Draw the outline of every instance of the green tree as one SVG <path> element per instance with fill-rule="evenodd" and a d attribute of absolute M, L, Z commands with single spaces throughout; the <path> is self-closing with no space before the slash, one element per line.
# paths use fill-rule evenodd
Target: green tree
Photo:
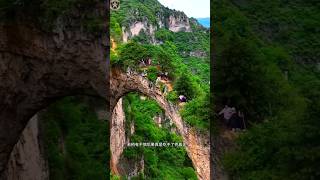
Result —
<path fill-rule="evenodd" d="M 51 105 L 46 111 L 41 114 L 41 120 L 43 131 L 45 150 L 48 160 L 50 175 L 50 179 L 88 179 L 92 178 L 97 179 L 105 179 L 107 176 L 107 171 L 106 166 L 108 153 L 105 151 L 108 147 L 107 141 L 105 141 L 107 134 L 108 124 L 98 119 L 95 111 L 91 107 L 93 106 L 87 100 L 77 97 L 67 97 Z"/>
<path fill-rule="evenodd" d="M 215 28 L 216 34 L 217 66 L 216 81 L 215 94 L 218 101 L 223 102 L 220 98 L 235 97 L 234 100 L 256 113 L 253 117 L 259 117 L 263 122 L 254 124 L 236 140 L 236 148 L 226 153 L 224 160 L 225 167 L 233 179 L 253 179 L 257 180 L 272 179 L 319 179 L 320 156 L 317 150 L 320 146 L 318 139 L 320 138 L 319 129 L 319 102 L 320 97 L 319 74 L 312 68 L 306 68 L 305 63 L 311 61 L 317 57 L 315 47 L 311 51 L 310 47 L 315 45 L 313 40 L 317 37 L 310 25 L 318 13 L 314 12 L 315 8 L 309 5 L 315 2 L 293 1 L 265 1 L 253 0 L 247 3 L 240 3 L 233 1 L 215 1 L 216 23 Z M 305 28 L 298 27 L 292 23 L 292 19 L 306 25 Z M 303 62 L 302 66 L 295 62 Z M 237 39 L 231 36 L 238 35 Z M 295 31 L 290 30 L 295 27 Z M 296 61 L 292 61 L 294 57 Z"/>
<path fill-rule="evenodd" d="M 149 35 L 143 30 L 140 31 L 138 36 L 134 36 L 131 40 L 142 44 L 148 44 L 150 43 L 150 39 L 151 39 Z"/>
<path fill-rule="evenodd" d="M 122 30 L 119 23 L 118 23 L 116 18 L 115 15 L 111 14 L 110 21 L 110 35 L 116 42 L 120 42 L 121 40 Z"/>
<path fill-rule="evenodd" d="M 151 179 L 155 178 L 164 179 L 196 179 L 196 175 L 191 162 L 187 155 L 185 148 L 152 148 L 126 148 L 123 153 L 125 158 L 128 158 L 132 160 L 140 160 L 143 154 L 145 163 L 145 167 L 144 171 L 145 179 Z M 149 99 L 145 100 L 141 100 L 137 94 L 129 93 L 124 99 L 126 118 L 129 113 L 133 121 L 134 119 L 135 129 L 135 133 L 130 138 L 130 142 L 182 142 L 182 138 L 169 130 L 172 126 L 167 121 L 161 128 L 157 126 L 153 119 L 154 117 L 163 113 L 161 109 L 155 101 Z"/>
<path fill-rule="evenodd" d="M 158 74 L 158 71 L 156 67 L 150 67 L 149 69 L 148 67 L 147 74 L 148 74 L 147 77 L 150 81 L 155 82 L 157 78 Z"/>
<path fill-rule="evenodd" d="M 159 30 L 155 33 L 155 35 L 156 39 L 162 41 L 172 41 L 173 39 L 172 31 L 171 33 L 169 30 L 165 29 L 161 29 Z"/>
<path fill-rule="evenodd" d="M 184 74 L 180 76 L 175 83 L 174 88 L 177 91 L 178 95 L 182 95 L 186 96 L 186 97 L 188 101 L 192 99 L 196 96 L 196 94 L 194 86 L 192 82 L 192 79 L 190 78 L 191 74 Z"/>
<path fill-rule="evenodd" d="M 139 43 L 132 41 L 134 42 L 130 42 L 119 47 L 118 52 L 119 50 L 119 58 L 118 62 L 114 62 L 117 64 L 126 68 L 127 67 L 132 67 L 136 68 L 141 61 L 142 60 L 152 57 L 152 55 L 150 51 L 143 45 Z"/>
<path fill-rule="evenodd" d="M 192 100 L 185 105 L 181 112 L 181 114 L 184 120 L 185 121 L 199 130 L 205 132 L 209 129 L 210 116 L 212 108 L 211 109 L 210 103 L 210 99 L 208 94 L 206 94 L 206 95 L 198 97 Z"/>
<path fill-rule="evenodd" d="M 297 95 L 295 92 L 285 79 L 285 77 L 281 71 L 274 63 L 269 61 L 270 59 L 269 54 L 265 54 L 257 48 L 254 40 L 250 40 L 234 35 L 227 40 L 228 44 L 218 55 L 216 66 L 217 71 L 215 80 L 216 84 L 215 88 L 217 100 L 220 103 L 230 103 L 238 109 L 244 111 L 248 118 L 253 121 L 263 120 L 264 118 L 272 116 L 281 111 L 281 109 L 285 105 L 291 106 L 287 103 L 290 99 L 287 94 Z"/>

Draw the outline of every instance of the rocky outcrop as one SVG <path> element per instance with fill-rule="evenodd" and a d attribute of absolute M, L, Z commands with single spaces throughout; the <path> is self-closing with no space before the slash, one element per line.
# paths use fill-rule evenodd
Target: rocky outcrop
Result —
<path fill-rule="evenodd" d="M 188 155 L 191 159 L 199 179 L 204 180 L 210 179 L 210 165 L 209 160 L 210 156 L 209 139 L 209 135 L 202 135 L 198 133 L 195 129 L 186 125 L 179 114 L 178 108 L 174 105 L 168 102 L 158 87 L 156 87 L 145 78 L 136 73 L 132 72 L 127 74 L 118 69 L 112 69 L 110 79 L 110 92 L 111 96 L 110 103 L 111 110 L 113 110 L 113 115 L 115 115 L 115 110 L 117 110 L 117 106 L 119 99 L 125 95 L 130 92 L 139 92 L 155 100 L 165 112 L 165 115 L 171 119 L 175 125 L 179 134 L 182 136 Z M 120 151 L 112 148 L 118 147 L 122 147 L 122 141 L 116 141 L 112 138 L 110 139 L 111 149 L 111 156 L 115 156 L 119 154 L 119 153 L 116 154 L 112 152 L 118 152 Z M 112 116 L 113 124 L 117 124 L 118 119 L 116 116 Z M 111 167 L 116 167 L 115 161 L 111 161 Z M 115 131 L 113 128 L 119 128 L 111 126 L 111 133 Z M 118 159 L 118 157 L 113 157 L 110 159 Z M 113 173 L 117 174 L 117 171 L 113 170 Z M 117 133 L 121 133 L 123 131 L 116 131 Z"/>
<path fill-rule="evenodd" d="M 126 27 L 122 27 L 122 38 L 123 42 L 127 42 L 132 38 L 139 35 L 139 34 L 143 32 L 150 37 L 151 42 L 154 43 L 155 41 L 155 31 L 157 30 L 157 26 L 152 25 L 152 24 L 147 21 L 137 21 L 131 24 L 130 24 L 128 28 Z M 164 20 L 159 19 L 159 24 L 157 25 L 161 28 L 165 26 L 162 21 L 166 21 L 168 25 L 167 26 L 168 29 L 173 32 L 191 32 L 192 30 L 189 22 L 189 18 L 183 13 L 179 13 L 177 14 L 173 14 L 168 17 L 168 19 L 164 19 Z"/>
<path fill-rule="evenodd" d="M 130 136 L 134 134 L 135 129 L 134 126 L 134 121 L 130 122 L 130 130 L 129 134 L 126 134 L 125 129 L 125 113 L 123 109 L 124 107 L 123 106 L 122 99 L 121 97 L 116 105 L 112 114 L 112 119 L 111 123 L 112 123 L 110 139 L 111 145 L 111 154 L 112 154 L 110 162 L 111 171 L 115 174 L 120 175 L 126 175 L 129 179 L 134 176 L 136 176 L 144 171 L 144 158 L 142 157 L 140 161 L 131 160 L 124 157 L 123 156 L 122 154 L 126 144 L 130 142 Z"/>
<path fill-rule="evenodd" d="M 125 122 L 125 114 L 123 110 L 122 101 L 122 99 L 119 99 L 112 113 L 111 122 L 110 143 L 110 148 L 112 156 L 111 157 L 110 163 L 111 171 L 115 174 L 120 174 L 118 167 L 119 161 L 120 158 L 126 143 Z"/>
<path fill-rule="evenodd" d="M 163 120 L 162 116 L 158 115 L 153 118 L 153 119 L 157 126 L 161 128 L 162 126 Z"/>
<path fill-rule="evenodd" d="M 28 123 L 26 127 L 23 131 L 21 136 L 18 142 L 11 153 L 10 158 L 5 171 L 1 179 L 10 180 L 48 180 L 50 175 L 47 159 L 46 160 L 47 155 L 45 154 L 44 145 L 45 145 L 43 133 L 45 130 L 42 122 L 47 119 L 40 118 L 44 116 L 41 116 L 42 112 L 35 115 Z M 92 105 L 99 120 L 106 120 L 107 116 L 107 112 L 104 104 L 98 104 L 96 100 L 96 104 Z M 65 141 L 62 135 L 59 139 L 58 143 L 59 150 L 62 154 L 66 154 L 66 146 Z"/>
<path fill-rule="evenodd" d="M 130 132 L 129 136 L 130 136 L 134 135 L 135 131 L 135 125 L 133 120 L 131 123 L 130 121 Z"/>
<path fill-rule="evenodd" d="M 26 180 L 45 180 L 49 179 L 49 172 L 48 165 L 44 157 L 42 144 L 40 139 L 39 124 L 37 115 L 35 115 L 29 122 L 22 134 L 18 142 L 11 153 L 7 168 L 4 174 L 4 179 L 9 180 L 19 180 L 17 179 Z"/>
<path fill-rule="evenodd" d="M 169 20 L 168 25 L 169 30 L 175 32 L 182 32 L 180 31 L 186 32 L 190 32 L 192 31 L 191 28 L 189 21 L 189 18 L 183 13 L 177 13 L 179 14 L 174 14 L 169 16 Z"/>
<path fill-rule="evenodd" d="M 130 39 L 142 33 L 142 32 L 151 37 L 151 42 L 155 42 L 155 38 L 154 34 L 157 28 L 153 26 L 154 25 L 148 23 L 147 21 L 142 21 L 144 22 L 137 21 L 129 26 L 129 28 L 123 27 L 122 28 L 122 36 L 123 42 L 127 42 Z"/>
<path fill-rule="evenodd" d="M 157 26 L 153 25 L 147 21 L 137 21 L 127 26 L 129 27 L 122 27 L 122 38 L 123 42 L 127 42 L 134 37 L 139 35 L 143 32 L 144 33 L 148 36 L 150 37 L 150 41 L 151 43 L 155 43 L 155 31 L 157 30 Z M 173 32 L 191 32 L 192 30 L 189 22 L 189 18 L 183 13 L 179 13 L 178 15 L 176 14 L 171 15 L 166 19 L 161 20 L 160 18 L 158 21 L 158 27 L 161 28 L 166 28 Z M 167 27 L 165 25 L 162 21 L 166 21 Z"/>
<path fill-rule="evenodd" d="M 99 36 L 84 30 L 78 20 L 71 19 L 65 24 L 59 21 L 57 23 L 51 31 L 44 31 L 32 22 L 19 21 L 15 21 L 8 23 L 4 22 L 0 23 L 0 120 L 0 174 L 2 174 L 8 161 L 10 155 L 21 134 L 31 117 L 54 101 L 65 96 L 74 95 L 89 95 L 107 99 L 107 89 L 108 85 L 107 66 L 106 60 L 107 56 L 108 40 L 105 34 Z M 97 11 L 99 11 L 101 16 L 105 16 L 107 3 L 106 6 L 97 5 Z"/>
<path fill-rule="evenodd" d="M 189 54 L 189 56 L 195 57 L 202 58 L 208 57 L 207 53 L 203 51 L 198 50 L 196 51 L 191 51 Z"/>
<path fill-rule="evenodd" d="M 144 169 L 145 165 L 144 158 L 143 156 L 139 159 L 138 160 L 125 158 L 123 155 L 122 155 L 120 159 L 119 164 L 117 165 L 121 175 L 126 175 L 127 178 L 130 179 L 133 177 L 137 176 L 140 174 L 144 173 Z"/>
<path fill-rule="evenodd" d="M 190 20 L 184 12 L 177 11 L 166 8 L 160 4 L 161 7 L 155 11 L 155 22 L 151 18 L 145 17 L 145 15 L 137 9 L 131 8 L 133 9 L 126 9 L 126 14 L 127 12 L 130 20 L 123 24 L 121 24 L 122 28 L 122 41 L 127 42 L 134 37 L 139 35 L 142 33 L 149 37 L 150 43 L 161 43 L 156 41 L 155 37 L 155 33 L 158 29 L 165 28 L 173 32 L 193 32 L 190 24 Z M 152 12 L 155 9 L 148 9 Z"/>

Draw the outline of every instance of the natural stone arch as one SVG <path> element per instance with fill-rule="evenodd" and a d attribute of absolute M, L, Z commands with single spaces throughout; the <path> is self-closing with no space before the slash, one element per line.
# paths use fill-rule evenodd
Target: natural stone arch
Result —
<path fill-rule="evenodd" d="M 117 122 L 116 115 L 117 117 L 117 112 L 115 111 L 115 107 L 120 105 L 119 104 L 118 100 L 125 95 L 130 92 L 138 92 L 143 94 L 155 100 L 159 105 L 165 112 L 166 116 L 170 118 L 176 126 L 179 133 L 181 135 L 186 146 L 187 153 L 192 162 L 197 174 L 198 179 L 210 180 L 210 156 L 209 137 L 204 135 L 197 133 L 195 129 L 185 124 L 180 115 L 176 106 L 167 101 L 161 92 L 159 88 L 156 87 L 150 82 L 145 78 L 134 72 L 123 73 L 120 69 L 115 68 L 111 70 L 110 83 L 110 92 L 111 96 L 110 101 L 110 105 L 112 114 L 111 121 L 111 134 L 110 138 L 111 156 L 110 166 L 112 171 L 117 174 L 117 170 L 116 165 L 125 145 L 125 142 L 113 141 L 118 137 L 125 136 L 125 132 L 123 128 L 121 123 Z"/>
<path fill-rule="evenodd" d="M 68 29 L 61 25 L 50 32 L 45 32 L 37 28 L 30 23 L 10 23 L 6 24 L 0 24 L 0 110 L 0 180 L 13 147 L 17 143 L 22 132 L 31 117 L 54 101 L 63 97 L 73 95 L 85 95 L 101 97 L 107 100 L 108 75 L 107 70 L 107 45 L 108 39 L 104 36 L 98 37 L 84 31 L 77 27 Z"/>
<path fill-rule="evenodd" d="M 53 109 L 49 107 L 36 113 L 28 122 L 26 126 L 20 136 L 18 141 L 15 145 L 10 155 L 10 157 L 5 170 L 2 176 L 6 180 L 19 180 L 17 179 L 25 180 L 40 180 L 49 179 L 51 172 L 49 167 L 51 167 L 51 161 L 49 161 L 47 152 L 45 148 L 47 143 L 45 133 L 49 128 L 45 122 L 49 119 L 44 115 L 49 111 Z M 108 113 L 106 107 L 106 103 L 104 99 L 100 97 L 90 96 L 76 95 L 78 96 L 70 96 L 66 97 L 76 99 L 82 103 L 86 103 L 95 114 L 96 114 L 99 121 L 106 121 Z M 67 149 L 65 148 L 66 141 L 60 141 L 58 146 L 62 153 L 66 153 Z M 60 134 L 60 140 L 64 139 L 66 137 L 65 134 Z M 63 97 L 62 101 L 67 98 Z M 107 152 L 106 148 L 103 153 Z M 105 136 L 109 136 L 106 133 Z M 102 123 L 107 123 L 105 122 L 99 122 Z"/>

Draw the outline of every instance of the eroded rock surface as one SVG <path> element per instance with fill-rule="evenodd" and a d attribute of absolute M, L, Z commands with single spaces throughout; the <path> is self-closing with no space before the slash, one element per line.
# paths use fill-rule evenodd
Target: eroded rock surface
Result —
<path fill-rule="evenodd" d="M 107 75 L 107 51 L 109 41 L 105 35 L 97 36 L 92 33 L 86 31 L 78 24 L 72 24 L 79 21 L 70 20 L 69 23 L 65 24 L 58 22 L 51 32 L 44 31 L 30 22 L 18 21 L 4 23 L 0 23 L 0 120 L 0 175 L 3 174 L 11 152 L 26 125 L 32 116 L 52 102 L 65 96 L 74 95 L 87 95 L 98 96 L 106 99 L 108 86 Z M 108 8 L 101 6 L 101 17 L 106 14 L 104 10 Z"/>
<path fill-rule="evenodd" d="M 129 28 L 123 27 L 122 28 L 122 39 L 125 43 L 132 38 L 139 35 L 139 34 L 143 32 L 147 35 L 150 36 L 151 39 L 150 39 L 153 44 L 155 41 L 155 32 L 157 29 L 157 27 L 155 27 L 151 24 L 150 24 L 146 21 L 140 22 L 142 21 L 138 21 L 132 24 L 131 24 Z"/>
<path fill-rule="evenodd" d="M 37 115 L 35 115 L 29 122 L 22 134 L 18 142 L 14 147 L 13 151 L 11 153 L 7 168 L 4 174 L 4 179 L 9 180 L 45 180 L 49 179 L 49 172 L 48 165 L 45 158 L 42 144 L 40 139 L 39 124 Z"/>
<path fill-rule="evenodd" d="M 122 101 L 122 99 L 119 99 L 112 113 L 111 124 L 110 140 L 111 154 L 112 154 L 110 162 L 111 171 L 115 173 L 116 174 L 120 174 L 120 173 L 117 166 L 118 166 L 119 160 L 122 153 L 124 149 L 126 141 L 125 126 L 125 114 L 123 110 Z"/>
<path fill-rule="evenodd" d="M 123 42 L 127 42 L 134 37 L 140 35 L 142 32 L 149 37 L 150 37 L 150 42 L 153 43 L 159 43 L 157 42 L 156 42 L 155 33 L 158 29 L 163 28 L 165 28 L 173 32 L 192 32 L 192 30 L 189 19 L 186 15 L 185 13 L 173 10 L 165 9 L 167 10 L 161 9 L 157 14 L 156 18 L 157 18 L 156 23 L 152 22 L 147 18 L 140 19 L 135 21 L 128 24 L 122 25 L 122 40 Z M 133 11 L 130 15 L 134 16 L 135 14 L 139 14 L 139 12 L 137 11 Z M 166 13 L 164 12 L 167 11 Z"/>
<path fill-rule="evenodd" d="M 155 86 L 151 83 L 145 78 L 136 73 L 124 73 L 118 69 L 114 69 L 111 71 L 110 82 L 110 92 L 111 96 L 110 103 L 111 109 L 113 112 L 117 111 L 117 107 L 119 99 L 125 95 L 130 92 L 139 92 L 155 100 L 165 112 L 166 116 L 170 118 L 176 126 L 178 132 L 182 137 L 185 144 L 188 155 L 192 161 L 199 180 L 210 180 L 210 165 L 209 160 L 210 156 L 209 139 L 208 135 L 201 135 L 194 129 L 185 124 L 180 115 L 177 107 L 167 101 L 161 92 L 159 88 Z M 125 147 L 121 145 L 122 141 L 119 142 L 112 139 L 110 139 L 111 149 L 111 156 L 119 155 L 119 153 L 112 153 L 115 152 L 119 152 L 120 150 L 112 149 L 114 147 Z M 112 121 L 118 121 L 117 113 L 113 113 Z M 111 167 L 117 167 L 116 163 L 115 165 L 113 160 L 111 163 Z M 117 174 L 117 170 L 113 170 L 113 173 Z M 118 128 L 111 126 L 111 133 L 113 128 Z M 120 157 L 115 157 L 116 160 Z M 120 117 L 120 123 L 122 120 Z M 119 133 L 122 131 L 116 131 Z"/>
<path fill-rule="evenodd" d="M 171 15 L 169 18 L 169 30 L 175 32 L 181 32 L 179 31 L 187 32 L 192 32 L 190 24 L 189 19 L 185 14 L 181 13 L 176 15 Z"/>

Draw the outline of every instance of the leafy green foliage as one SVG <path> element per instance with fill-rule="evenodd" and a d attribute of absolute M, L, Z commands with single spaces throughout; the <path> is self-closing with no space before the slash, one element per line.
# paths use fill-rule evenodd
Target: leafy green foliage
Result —
<path fill-rule="evenodd" d="M 187 100 L 189 100 L 193 99 L 196 95 L 195 88 L 194 88 L 190 77 L 188 77 L 192 75 L 190 74 L 185 74 L 181 76 L 177 79 L 177 80 L 175 84 L 174 89 L 177 91 L 178 95 L 182 95 L 186 96 Z"/>
<path fill-rule="evenodd" d="M 147 70 L 147 77 L 150 81 L 154 81 L 159 73 L 168 73 L 169 79 L 175 88 L 167 94 L 166 99 L 173 103 L 178 103 L 178 95 L 183 94 L 187 96 L 190 103 L 186 103 L 183 115 L 189 125 L 193 126 L 199 131 L 207 133 L 209 124 L 209 116 L 208 111 L 210 108 L 209 104 L 210 100 L 205 98 L 209 93 L 209 33 L 208 29 L 202 28 L 192 20 L 191 25 L 194 31 L 176 33 L 169 31 L 167 21 L 163 21 L 165 27 L 159 28 L 157 21 L 158 17 L 166 19 L 171 15 L 177 15 L 181 13 L 163 7 L 156 0 L 127 0 L 121 2 L 121 10 L 112 12 L 111 17 L 111 21 L 115 20 L 111 27 L 112 37 L 118 41 L 116 37 L 120 34 L 120 29 L 118 25 L 126 30 L 136 22 L 141 22 L 146 23 L 147 27 L 157 27 L 154 36 L 149 33 L 148 29 L 145 31 L 140 31 L 139 35 L 133 37 L 126 43 L 122 44 L 118 42 L 118 48 L 115 53 L 111 53 L 111 63 L 122 68 L 132 67 L 136 71 Z M 139 161 L 143 156 L 145 161 L 145 168 L 144 175 L 146 179 L 197 179 L 192 165 L 183 148 L 163 148 L 159 149 L 138 147 L 140 148 L 126 148 L 123 155 L 130 160 Z M 135 122 L 135 134 L 130 138 L 130 142 L 181 142 L 181 138 L 170 132 L 171 127 L 170 123 L 166 123 L 161 129 L 156 126 L 152 118 L 163 113 L 161 109 L 153 101 L 147 100 L 145 101 L 139 100 L 139 96 L 130 94 L 124 98 L 124 105 L 126 113 L 126 130 L 130 131 L 130 123 Z M 138 65 L 141 60 L 150 58 L 153 65 L 141 68 Z M 200 52 L 200 57 L 189 57 L 193 52 Z M 200 111 L 196 109 L 206 107 Z M 157 41 L 157 45 L 151 44 Z M 163 89 L 163 85 L 160 85 L 160 89 Z"/>
<path fill-rule="evenodd" d="M 80 22 L 77 27 L 82 27 L 89 32 L 100 35 L 104 29 L 103 30 L 103 25 L 105 20 L 102 16 L 95 13 L 98 3 L 103 1 L 70 0 L 0 0 L 0 21 L 6 21 L 23 20 L 30 21 L 34 23 L 44 30 L 52 30 L 58 18 L 63 21 L 65 21 L 76 15 L 73 13 L 82 13 L 82 16 L 75 20 Z"/>
<path fill-rule="evenodd" d="M 75 97 L 69 97 L 52 104 L 43 114 L 41 120 L 43 121 L 45 150 L 47 155 L 50 172 L 50 179 L 88 179 L 92 178 L 97 179 L 105 179 L 107 174 L 107 155 L 106 150 L 108 147 L 107 140 L 107 123 L 97 119 L 95 111 L 89 107 L 86 101 L 82 101 Z"/>
<path fill-rule="evenodd" d="M 210 66 L 209 59 L 205 58 L 191 57 L 185 57 L 187 58 L 183 58 L 183 60 L 187 67 L 190 69 L 191 73 L 199 77 L 201 81 L 201 83 L 209 85 L 208 84 L 209 81 L 210 83 Z"/>
<path fill-rule="evenodd" d="M 186 95 L 189 101 L 195 98 L 196 106 L 189 105 L 185 105 L 193 112 L 197 106 L 205 107 L 204 96 L 207 96 L 209 89 L 209 46 L 209 31 L 198 24 L 195 19 L 190 19 L 190 23 L 192 28 L 192 32 L 180 32 L 176 33 L 169 30 L 165 21 L 165 26 L 155 31 L 155 39 L 161 45 L 154 45 L 150 44 L 151 36 L 143 30 L 139 35 L 134 37 L 126 44 L 120 45 L 117 50 L 118 54 L 111 52 L 111 63 L 125 68 L 129 66 L 133 67 L 137 71 L 139 71 L 138 64 L 143 59 L 152 58 L 152 66 L 157 66 L 159 69 L 157 73 L 163 72 L 167 72 L 169 78 L 174 86 L 174 91 L 168 93 L 166 97 L 170 102 L 178 103 L 178 95 Z M 121 4 L 121 10 L 111 13 L 111 26 L 111 32 L 116 31 L 119 33 L 113 33 L 116 38 L 120 33 L 120 29 L 118 25 L 127 28 L 134 23 L 138 21 L 147 22 L 148 25 L 159 26 L 154 20 L 158 18 L 154 14 L 167 19 L 171 15 L 178 15 L 180 12 L 173 11 L 162 7 L 159 3 L 153 0 L 148 0 L 140 1 L 137 0 L 133 1 L 123 1 Z M 210 124 L 198 113 L 187 120 L 189 124 L 197 127 L 201 129 L 207 129 L 203 126 L 207 126 Z M 154 81 L 156 77 L 155 74 L 157 70 L 153 67 L 149 67 L 148 71 L 148 79 Z M 201 53 L 200 57 L 190 57 L 191 53 Z M 205 111 L 211 108 L 209 105 Z M 185 113 L 187 118 L 188 113 Z"/>
<path fill-rule="evenodd" d="M 119 57 L 118 61 L 114 62 L 113 63 L 121 65 L 125 67 L 132 67 L 136 68 L 142 60 L 149 58 L 151 55 L 150 51 L 146 48 L 146 46 L 140 44 L 133 41 L 123 45 L 124 46 L 119 47 Z"/>
<path fill-rule="evenodd" d="M 319 41 L 320 37 L 318 28 L 320 24 L 318 20 L 320 16 L 319 8 L 320 6 L 319 2 L 313 1 L 308 1 L 294 0 L 290 1 L 284 0 L 274 0 L 267 2 L 263 2 L 259 0 L 254 0 L 237 6 L 240 11 L 248 18 L 248 21 L 255 32 L 265 41 L 279 44 L 287 50 L 293 59 L 301 63 L 314 63 L 318 61 L 319 57 Z"/>
<path fill-rule="evenodd" d="M 168 42 L 163 45 L 159 46 L 155 46 L 146 44 L 142 44 L 135 41 L 130 41 L 130 42 L 119 46 L 117 50 L 120 55 L 111 54 L 111 62 L 113 65 L 117 65 L 124 68 L 129 67 L 137 69 L 139 64 L 142 60 L 146 60 L 150 58 L 152 60 L 152 64 L 160 66 L 162 72 L 167 72 L 173 77 L 178 74 L 181 68 L 177 68 L 180 63 L 181 65 L 181 60 L 175 51 L 175 47 L 172 43 Z M 151 70 L 155 72 L 155 69 Z"/>
<path fill-rule="evenodd" d="M 195 172 L 184 148 L 185 147 L 167 147 L 157 148 L 153 147 L 145 148 L 129 148 L 131 147 L 125 149 L 124 156 L 131 159 L 137 159 L 137 160 L 143 156 L 145 161 L 144 175 L 146 179 L 154 178 L 165 179 L 197 179 Z M 129 138 L 131 142 L 182 142 L 182 138 L 171 132 L 170 131 L 170 125 L 165 125 L 161 128 L 157 127 L 153 119 L 157 115 L 162 114 L 162 111 L 155 101 L 149 100 L 141 101 L 138 95 L 134 94 L 130 94 L 125 97 L 125 110 L 128 123 L 134 120 L 135 128 L 135 134 Z"/>
<path fill-rule="evenodd" d="M 320 175 L 318 171 L 320 155 L 316 152 L 320 146 L 319 141 L 320 135 L 318 131 L 320 125 L 318 120 L 320 92 L 319 79 L 319 72 L 315 72 L 314 67 L 310 68 L 306 66 L 299 67 L 299 63 L 310 64 L 317 56 L 314 40 L 318 38 L 311 28 L 303 28 L 292 22 L 296 21 L 303 24 L 310 21 L 319 14 L 313 10 L 318 8 L 317 3 L 300 1 L 261 1 L 257 0 L 241 2 L 224 0 L 226 1 L 215 1 L 214 11 L 216 19 L 214 29 L 217 36 L 215 40 L 217 53 L 215 98 L 217 103 L 225 103 L 229 99 L 238 108 L 244 111 L 251 124 L 250 129 L 238 138 L 236 149 L 227 153 L 224 159 L 225 167 L 233 178 L 240 179 L 318 179 Z M 310 15 L 311 11 L 315 14 Z"/>
<path fill-rule="evenodd" d="M 163 28 L 161 29 L 157 31 L 156 30 L 155 37 L 155 38 L 161 41 L 172 41 L 174 40 L 174 36 L 172 32 L 166 29 Z"/>
<path fill-rule="evenodd" d="M 111 15 L 110 18 L 110 26 L 109 24 L 110 28 L 109 27 L 110 31 L 110 35 L 116 42 L 120 42 L 122 39 L 121 40 L 122 36 L 122 30 L 120 25 L 117 21 L 114 15 Z"/>
<path fill-rule="evenodd" d="M 223 103 L 228 102 L 245 112 L 249 118 L 259 120 L 259 119 L 274 115 L 291 99 L 286 97 L 289 94 L 294 94 L 294 93 L 289 86 L 288 82 L 285 81 L 284 76 L 278 68 L 278 67 L 268 61 L 269 59 L 266 54 L 258 50 L 253 41 L 244 40 L 239 37 L 231 37 L 229 41 L 230 45 L 225 47 L 225 48 L 218 57 L 217 66 L 216 93 L 219 98 L 217 100 Z"/>
<path fill-rule="evenodd" d="M 168 101 L 169 100 L 171 102 L 176 103 L 178 100 L 178 95 L 176 91 L 170 91 L 166 97 Z"/>
<path fill-rule="evenodd" d="M 185 54 L 190 52 L 193 51 L 202 51 L 209 55 L 210 48 L 209 41 L 209 32 L 206 30 L 200 29 L 200 30 L 196 28 L 198 26 L 194 26 L 193 31 L 194 32 L 180 32 L 174 33 L 167 29 L 161 29 L 157 31 L 155 35 L 156 39 L 163 42 L 170 41 L 175 44 L 179 53 L 184 56 L 185 56 Z"/>
<path fill-rule="evenodd" d="M 147 34 L 144 30 L 141 30 L 139 33 L 139 35 L 133 37 L 131 40 L 139 43 L 145 44 L 149 44 L 151 41 L 151 36 Z"/>
<path fill-rule="evenodd" d="M 115 19 L 116 17 L 118 22 L 124 27 L 128 27 L 129 25 L 130 24 L 135 22 L 138 21 L 148 20 L 149 22 L 150 23 L 155 25 L 156 23 L 156 16 L 154 12 L 162 10 L 161 9 L 161 5 L 158 1 L 154 0 L 125 0 L 121 1 L 121 7 L 118 11 L 114 11 L 112 12 L 112 16 L 114 15 Z"/>
<path fill-rule="evenodd" d="M 147 74 L 148 73 L 147 77 L 150 81 L 155 82 L 157 78 L 158 72 L 157 68 L 155 67 L 152 67 L 148 68 Z"/>
<path fill-rule="evenodd" d="M 183 118 L 186 122 L 194 127 L 197 127 L 198 130 L 203 132 L 207 132 L 209 128 L 210 118 L 210 111 L 212 110 L 210 107 L 210 100 L 209 96 L 201 96 L 199 97 L 194 99 L 187 103 L 184 107 L 181 112 L 181 114 Z"/>
<path fill-rule="evenodd" d="M 171 78 L 175 78 L 175 75 L 178 73 L 179 69 L 179 64 L 181 64 L 181 59 L 179 59 L 179 57 L 176 52 L 175 45 L 170 42 L 166 42 L 166 43 L 160 46 L 161 48 L 156 49 L 156 57 L 155 59 L 157 64 L 159 64 L 163 72 L 168 72 L 170 77 L 171 74 Z"/>

